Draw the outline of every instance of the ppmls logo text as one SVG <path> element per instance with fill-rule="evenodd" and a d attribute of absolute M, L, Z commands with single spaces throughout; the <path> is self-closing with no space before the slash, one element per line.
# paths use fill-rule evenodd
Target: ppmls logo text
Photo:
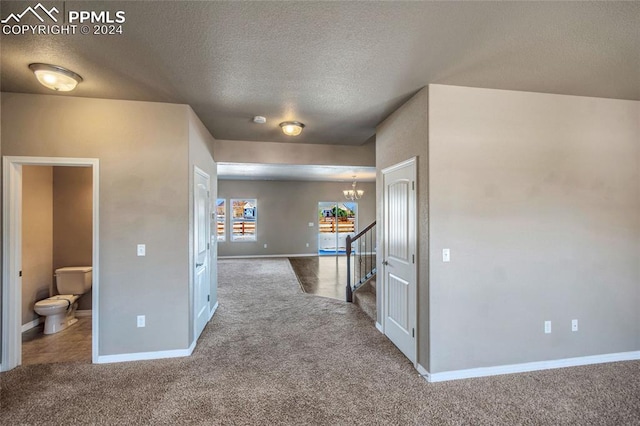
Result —
<path fill-rule="evenodd" d="M 71 10 L 61 13 L 58 7 L 47 8 L 42 3 L 38 3 L 34 6 L 29 6 L 19 13 L 13 12 L 0 21 L 3 26 L 2 33 L 7 35 L 36 34 L 76 34 L 79 30 L 80 34 L 96 34 L 100 35 L 111 34 L 122 34 L 122 24 L 126 22 L 125 11 L 85 10 Z M 61 8 L 65 10 L 65 2 Z"/>
<path fill-rule="evenodd" d="M 44 20 L 41 15 L 45 15 L 49 17 L 54 22 L 58 22 L 58 19 L 54 16 L 61 12 L 56 7 L 52 7 L 50 11 L 39 2 L 35 7 L 28 6 L 24 11 L 24 12 L 16 14 L 12 13 L 0 22 L 4 24 L 10 24 L 12 20 L 17 24 L 21 21 L 24 16 L 29 14 L 35 16 L 39 21 L 44 23 Z M 40 11 L 40 14 L 37 12 Z"/>

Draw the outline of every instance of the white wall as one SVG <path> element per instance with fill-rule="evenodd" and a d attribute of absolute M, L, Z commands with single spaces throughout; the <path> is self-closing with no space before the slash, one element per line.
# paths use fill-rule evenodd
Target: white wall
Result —
<path fill-rule="evenodd" d="M 490 366 L 640 350 L 640 119 L 640 102 L 433 85 L 429 86 L 429 183 L 431 360 L 429 369 L 431 373 Z M 441 249 L 451 248 L 451 263 L 442 263 Z M 552 334 L 543 334 L 543 321 L 552 320 Z M 571 332 L 571 319 L 579 319 L 579 332 Z"/>

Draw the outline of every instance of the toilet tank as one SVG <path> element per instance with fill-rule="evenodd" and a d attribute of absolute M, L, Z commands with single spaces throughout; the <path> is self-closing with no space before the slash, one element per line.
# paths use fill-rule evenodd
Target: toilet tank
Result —
<path fill-rule="evenodd" d="M 92 266 L 81 266 L 79 267 L 64 267 L 55 270 L 57 288 L 59 294 L 69 294 L 78 295 L 86 293 L 91 289 L 92 283 Z"/>

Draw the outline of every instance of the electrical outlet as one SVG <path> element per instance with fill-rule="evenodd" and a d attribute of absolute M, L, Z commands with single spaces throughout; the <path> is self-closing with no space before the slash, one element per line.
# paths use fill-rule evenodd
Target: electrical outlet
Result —
<path fill-rule="evenodd" d="M 578 321 L 577 319 L 573 319 L 571 323 L 571 328 L 573 332 L 578 331 Z"/>
<path fill-rule="evenodd" d="M 264 246 L 265 249 L 269 246 L 265 243 Z"/>
<path fill-rule="evenodd" d="M 551 321 L 545 321 L 544 326 L 544 330 L 545 334 L 550 334 L 552 331 Z"/>
<path fill-rule="evenodd" d="M 141 328 L 146 326 L 146 322 L 145 315 L 138 315 L 137 318 L 137 327 Z"/>
<path fill-rule="evenodd" d="M 310 227 L 314 227 L 314 223 L 312 222 L 308 222 L 308 226 Z"/>
<path fill-rule="evenodd" d="M 306 247 L 309 247 L 310 246 L 309 243 L 306 243 Z"/>
<path fill-rule="evenodd" d="M 137 247 L 137 256 L 146 256 L 146 245 L 144 244 L 138 244 Z"/>
<path fill-rule="evenodd" d="M 442 250 L 442 258 L 443 262 L 450 262 L 450 249 L 446 248 Z"/>

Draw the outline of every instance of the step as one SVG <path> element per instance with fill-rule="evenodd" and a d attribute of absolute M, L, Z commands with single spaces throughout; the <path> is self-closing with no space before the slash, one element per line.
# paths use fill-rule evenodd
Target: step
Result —
<path fill-rule="evenodd" d="M 376 294 L 372 292 L 365 288 L 361 288 L 353 294 L 353 302 L 357 305 L 375 322 L 377 319 Z M 366 284 L 368 286 L 370 285 Z"/>
<path fill-rule="evenodd" d="M 377 290 L 376 283 L 376 279 L 374 276 L 366 285 L 370 286 L 369 287 L 368 291 L 369 291 L 374 294 L 376 294 Z"/>

